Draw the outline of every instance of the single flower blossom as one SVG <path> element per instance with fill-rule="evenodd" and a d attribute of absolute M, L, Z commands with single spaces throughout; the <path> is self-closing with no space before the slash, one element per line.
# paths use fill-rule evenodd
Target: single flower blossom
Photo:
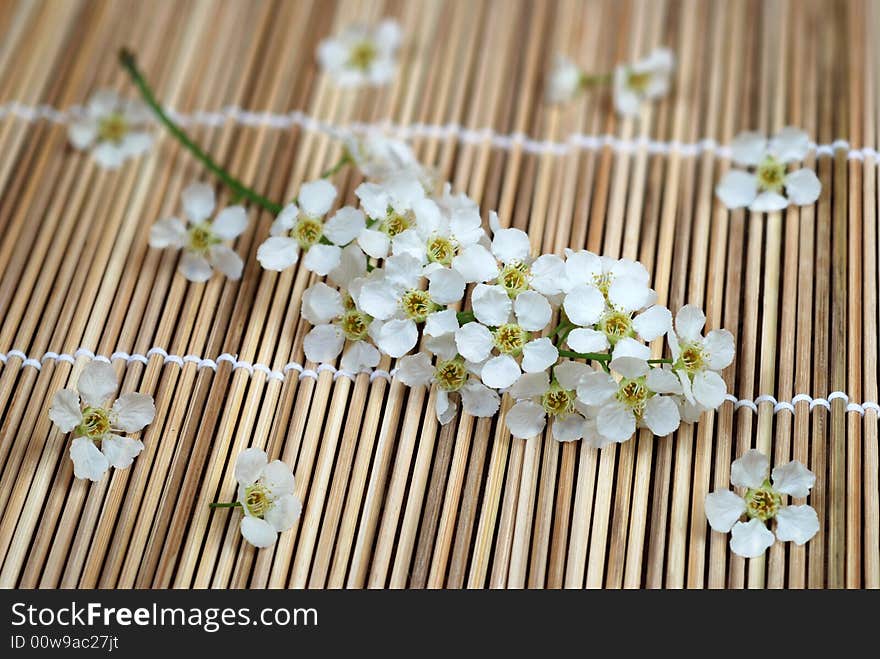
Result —
<path fill-rule="evenodd" d="M 187 222 L 173 217 L 156 222 L 151 228 L 149 243 L 151 247 L 162 249 L 168 248 L 184 250 L 177 269 L 188 280 L 199 283 L 209 280 L 215 268 L 232 280 L 240 280 L 243 268 L 243 260 L 224 242 L 234 240 L 246 229 L 248 221 L 246 210 L 240 205 L 227 207 L 220 211 L 213 220 L 209 220 L 215 208 L 215 197 L 213 188 L 205 184 L 191 184 L 182 193 L 183 207 Z"/>
<path fill-rule="evenodd" d="M 145 447 L 141 441 L 122 434 L 138 432 L 151 423 L 155 415 L 155 409 L 152 397 L 146 394 L 126 393 L 111 403 L 118 387 L 117 375 L 109 362 L 93 361 L 85 366 L 77 381 L 76 390 L 64 389 L 55 393 L 49 412 L 50 419 L 64 433 L 72 432 L 74 438 L 70 448 L 70 454 L 74 467 L 74 473 L 77 478 L 100 481 L 110 466 L 120 469 L 128 467 Z"/>
<path fill-rule="evenodd" d="M 733 335 L 727 330 L 712 330 L 703 337 L 701 333 L 706 321 L 705 314 L 694 305 L 686 305 L 678 311 L 675 320 L 675 329 L 668 332 L 667 337 L 672 355 L 673 362 L 672 367 L 681 382 L 684 397 L 691 406 L 694 413 L 716 409 L 724 402 L 727 391 L 725 382 L 719 373 L 732 363 L 735 353 Z"/>
<path fill-rule="evenodd" d="M 627 116 L 633 116 L 638 114 L 643 103 L 664 96 L 668 92 L 675 66 L 674 55 L 667 49 L 659 48 L 652 51 L 647 57 L 634 63 L 616 66 L 614 74 L 614 104 L 618 113 Z"/>
<path fill-rule="evenodd" d="M 815 483 L 815 475 L 799 462 L 793 461 L 773 469 L 771 478 L 769 457 L 752 448 L 732 464 L 730 478 L 731 484 L 745 490 L 743 497 L 728 489 L 707 494 L 705 501 L 706 515 L 712 530 L 723 533 L 731 532 L 730 547 L 735 554 L 748 558 L 760 557 L 776 540 L 794 542 L 798 545 L 803 545 L 816 535 L 820 527 L 816 511 L 810 505 L 783 505 L 783 497 L 806 498 Z M 767 522 L 775 520 L 775 535 L 767 526 Z"/>
<path fill-rule="evenodd" d="M 426 215 L 434 216 L 436 212 L 436 204 L 427 197 L 422 183 L 409 172 L 404 172 L 395 175 L 380 183 L 366 182 L 359 185 L 355 191 L 363 210 L 369 219 L 367 226 L 358 236 L 358 244 L 369 257 L 383 259 L 389 255 L 393 239 L 408 230 L 416 228 L 419 223 L 425 223 L 429 221 Z"/>
<path fill-rule="evenodd" d="M 408 144 L 402 141 L 389 137 L 379 131 L 373 130 L 364 134 L 349 132 L 345 133 L 342 138 L 348 156 L 366 178 L 379 183 L 396 177 L 417 178 L 427 190 L 433 187 L 432 183 L 433 175 L 423 167 Z"/>
<path fill-rule="evenodd" d="M 650 355 L 649 348 L 630 338 L 620 340 L 615 348 L 609 370 L 616 376 L 600 371 L 592 371 L 583 377 L 577 387 L 577 399 L 589 408 L 595 418 L 595 431 L 590 443 L 597 449 L 615 442 L 620 443 L 630 439 L 638 427 L 645 427 L 658 436 L 665 436 L 677 430 L 680 424 L 679 408 L 674 397 L 683 391 L 678 378 L 669 370 L 661 368 L 651 368 L 647 361 Z"/>
<path fill-rule="evenodd" d="M 555 55 L 553 66 L 548 76 L 545 92 L 546 101 L 551 104 L 561 104 L 573 100 L 584 87 L 584 75 L 581 69 L 570 59 L 561 55 Z"/>
<path fill-rule="evenodd" d="M 395 20 L 385 19 L 374 28 L 363 26 L 351 26 L 335 37 L 323 40 L 319 45 L 317 54 L 321 67 L 332 76 L 337 84 L 344 87 L 379 86 L 388 83 L 394 75 L 397 66 L 395 57 L 401 41 L 401 27 Z"/>
<path fill-rule="evenodd" d="M 582 378 L 593 370 L 586 364 L 565 360 L 553 367 L 552 376 L 546 371 L 523 374 L 508 391 L 516 401 L 507 413 L 505 422 L 513 437 L 521 439 L 529 439 L 543 432 L 549 416 L 552 424 L 551 429 L 552 436 L 559 441 L 574 441 L 590 435 L 594 431 L 588 408 L 578 400 L 576 390 Z"/>
<path fill-rule="evenodd" d="M 236 461 L 235 470 L 235 477 L 238 482 L 238 500 L 244 514 L 240 525 L 241 532 L 246 541 L 258 548 L 271 547 L 276 541 L 279 533 L 289 530 L 301 515 L 302 504 L 295 494 L 295 480 L 290 468 L 280 460 L 269 462 L 267 454 L 259 448 L 253 447 L 240 453 Z"/>
<path fill-rule="evenodd" d="M 280 213 L 270 228 L 270 236 L 258 247 L 257 258 L 265 270 L 282 271 L 296 264 L 300 257 L 300 252 L 304 252 L 304 268 L 324 277 L 338 267 L 342 259 L 342 249 L 357 238 L 365 226 L 365 218 L 360 211 L 351 207 L 343 207 L 331 218 L 325 222 L 324 217 L 329 211 L 337 197 L 337 190 L 331 183 L 323 179 L 302 184 L 296 203 L 289 204 Z"/>
<path fill-rule="evenodd" d="M 71 123 L 68 131 L 71 144 L 79 150 L 91 149 L 91 155 L 100 166 L 110 169 L 116 169 L 127 159 L 139 156 L 151 148 L 153 138 L 148 129 L 151 121 L 150 109 L 140 101 L 122 99 L 114 90 L 100 90 L 93 94 L 85 110 L 85 114 Z"/>
<path fill-rule="evenodd" d="M 805 168 L 789 171 L 789 165 L 803 160 L 809 151 L 810 143 L 807 134 L 795 128 L 786 127 L 770 140 L 758 133 L 748 132 L 739 134 L 730 145 L 733 161 L 742 167 L 755 169 L 754 173 L 732 168 L 722 178 L 715 190 L 718 197 L 729 209 L 748 207 L 752 212 L 769 212 L 782 210 L 792 204 L 801 206 L 814 204 L 821 194 L 821 183 L 813 171 Z"/>

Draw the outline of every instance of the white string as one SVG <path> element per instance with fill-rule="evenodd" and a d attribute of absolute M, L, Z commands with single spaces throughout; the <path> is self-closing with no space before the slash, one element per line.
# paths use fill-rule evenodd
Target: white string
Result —
<path fill-rule="evenodd" d="M 387 120 L 374 123 L 355 122 L 344 124 L 336 124 L 318 119 L 298 110 L 287 113 L 275 113 L 267 111 L 253 111 L 230 105 L 215 111 L 195 111 L 188 114 L 167 109 L 168 115 L 180 125 L 218 127 L 230 121 L 247 126 L 263 126 L 283 130 L 297 126 L 305 130 L 338 136 L 347 131 L 362 133 L 379 130 L 402 139 L 421 138 L 454 139 L 467 144 L 487 144 L 493 147 L 510 151 L 517 150 L 535 154 L 565 155 L 577 150 L 597 151 L 607 147 L 619 153 L 645 152 L 651 154 L 669 155 L 675 153 L 689 158 L 710 152 L 725 158 L 732 156 L 730 148 L 710 138 L 691 143 L 675 141 L 664 142 L 647 138 L 624 139 L 611 135 L 570 134 L 564 141 L 542 140 L 532 138 L 522 132 L 500 133 L 491 128 L 471 129 L 454 122 L 446 124 L 417 123 L 402 125 Z M 75 105 L 63 111 L 45 104 L 31 106 L 14 101 L 0 105 L 0 119 L 9 116 L 31 122 L 43 120 L 58 124 L 65 124 L 83 115 L 83 108 Z M 880 161 L 880 151 L 870 147 L 854 148 L 845 140 L 839 139 L 827 144 L 810 143 L 810 149 L 818 156 L 833 156 L 837 150 L 846 150 L 848 159 L 861 160 L 868 158 Z"/>
<path fill-rule="evenodd" d="M 29 357 L 22 351 L 13 349 L 5 353 L 0 352 L 0 361 L 5 366 L 12 357 L 20 360 L 19 369 L 30 367 L 40 370 L 45 361 L 73 363 L 80 357 L 108 362 L 122 360 L 128 363 L 138 362 L 146 365 L 151 357 L 160 356 L 165 364 L 172 363 L 182 368 L 186 363 L 194 363 L 198 369 L 207 368 L 216 371 L 222 362 L 230 362 L 233 371 L 243 369 L 251 376 L 258 372 L 263 374 L 268 380 L 284 381 L 293 370 L 299 380 L 306 378 L 317 379 L 322 372 L 332 372 L 334 380 L 343 376 L 353 380 L 360 374 L 337 368 L 330 364 L 320 364 L 314 370 L 296 362 L 290 362 L 279 370 L 273 370 L 268 365 L 244 361 L 229 353 L 223 353 L 215 359 L 205 358 L 190 354 L 182 356 L 171 354 L 161 347 L 153 347 L 144 354 L 119 351 L 112 353 L 109 357 L 98 355 L 86 348 L 79 348 L 73 354 L 46 352 L 38 359 Z M 863 416 L 869 410 L 880 416 L 880 403 L 869 401 L 861 403 L 852 402 L 845 392 L 833 391 L 826 398 L 813 396 L 803 393 L 796 394 L 790 401 L 778 401 L 773 395 L 763 394 L 754 399 L 740 399 L 730 394 L 725 395 L 725 401 L 733 403 L 734 409 L 747 408 L 756 414 L 762 404 L 772 405 L 774 414 L 784 410 L 793 413 L 799 403 L 808 403 L 810 412 L 818 406 L 830 410 L 832 401 L 839 399 L 846 403 L 846 412 L 856 412 Z M 390 382 L 397 370 L 365 369 L 364 373 L 369 375 L 370 381 L 380 378 Z"/>

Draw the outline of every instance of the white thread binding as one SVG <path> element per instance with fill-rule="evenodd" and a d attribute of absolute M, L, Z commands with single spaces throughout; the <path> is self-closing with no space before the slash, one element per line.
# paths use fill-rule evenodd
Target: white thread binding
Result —
<path fill-rule="evenodd" d="M 146 365 L 151 357 L 160 356 L 165 364 L 172 363 L 182 368 L 186 363 L 194 363 L 198 369 L 207 368 L 216 371 L 222 362 L 229 362 L 234 370 L 245 369 L 251 377 L 257 372 L 264 374 L 268 380 L 284 381 L 291 372 L 295 370 L 298 379 L 317 379 L 322 372 L 332 372 L 334 380 L 342 376 L 354 380 L 359 374 L 337 368 L 330 364 L 319 364 L 314 370 L 296 362 L 290 362 L 277 371 L 267 365 L 240 360 L 234 355 L 225 352 L 214 359 L 201 357 L 192 354 L 181 356 L 170 354 L 162 347 L 153 347 L 144 354 L 115 351 L 109 357 L 98 355 L 86 348 L 79 348 L 72 354 L 47 351 L 38 359 L 30 357 L 21 350 L 13 349 L 5 353 L 0 352 L 0 363 L 7 365 L 10 358 L 18 358 L 21 362 L 18 368 L 32 367 L 39 371 L 45 361 L 64 362 L 72 364 L 80 357 L 108 362 L 122 360 L 128 363 L 138 362 Z M 799 403 L 808 403 L 810 412 L 817 406 L 830 410 L 832 401 L 839 399 L 845 402 L 847 412 L 856 412 L 863 416 L 870 410 L 880 417 L 880 404 L 873 401 L 866 401 L 860 404 L 851 401 L 844 391 L 832 391 L 826 398 L 814 397 L 804 393 L 795 394 L 790 401 L 778 401 L 774 396 L 767 394 L 757 396 L 754 400 L 740 399 L 729 393 L 725 395 L 725 402 L 733 403 L 735 410 L 745 407 L 757 414 L 760 404 L 772 404 L 774 414 L 784 410 L 793 413 Z M 396 370 L 371 369 L 363 371 L 371 382 L 378 378 L 391 382 Z"/>
<path fill-rule="evenodd" d="M 297 126 L 310 132 L 321 132 L 336 136 L 348 131 L 363 133 L 378 129 L 403 139 L 415 138 L 454 139 L 467 144 L 488 144 L 495 148 L 507 150 L 520 149 L 525 152 L 535 154 L 566 155 L 575 150 L 596 151 L 607 147 L 620 153 L 632 153 L 642 150 L 650 154 L 668 155 L 674 153 L 687 157 L 694 157 L 706 153 L 714 153 L 719 157 L 730 158 L 731 149 L 710 138 L 691 143 L 675 141 L 663 142 L 642 137 L 630 141 L 611 135 L 570 134 L 564 141 L 538 140 L 520 132 L 508 134 L 500 133 L 491 128 L 471 129 L 454 122 L 442 125 L 418 123 L 402 125 L 386 120 L 373 123 L 357 122 L 337 124 L 312 117 L 299 110 L 283 113 L 251 111 L 230 104 L 215 112 L 197 111 L 187 114 L 168 109 L 169 116 L 182 126 L 198 126 L 219 127 L 230 121 L 250 127 L 262 126 L 283 130 Z M 58 124 L 65 124 L 83 115 L 82 106 L 73 106 L 64 111 L 45 104 L 32 106 L 13 101 L 0 106 L 0 119 L 8 116 L 31 122 L 43 120 Z M 829 144 L 810 143 L 810 148 L 818 157 L 831 156 L 838 150 L 846 150 L 848 159 L 864 161 L 867 157 L 880 161 L 880 151 L 870 147 L 854 148 L 846 140 L 838 139 Z"/>

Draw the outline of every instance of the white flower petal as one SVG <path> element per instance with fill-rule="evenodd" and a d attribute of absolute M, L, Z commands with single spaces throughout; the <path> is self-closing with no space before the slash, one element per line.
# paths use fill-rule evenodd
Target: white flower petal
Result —
<path fill-rule="evenodd" d="M 756 212 L 765 212 L 763 213 L 778 211 L 785 209 L 789 204 L 789 200 L 777 193 L 767 191 L 759 194 L 749 206 L 749 210 Z"/>
<path fill-rule="evenodd" d="M 684 306 L 678 311 L 675 321 L 675 330 L 679 336 L 689 342 L 699 341 L 702 329 L 706 321 L 705 315 L 697 306 L 688 304 Z"/>
<path fill-rule="evenodd" d="M 625 312 L 632 312 L 647 306 L 652 297 L 652 291 L 648 286 L 633 278 L 617 276 L 612 282 L 609 288 L 608 296 L 611 303 Z"/>
<path fill-rule="evenodd" d="M 284 462 L 276 459 L 266 465 L 263 469 L 260 479 L 267 488 L 272 497 L 279 497 L 293 494 L 295 489 L 295 480 L 291 470 Z"/>
<path fill-rule="evenodd" d="M 509 390 L 508 392 L 515 400 L 531 399 L 542 395 L 549 389 L 550 385 L 549 375 L 547 371 L 540 371 L 542 372 L 528 373 L 523 374 Z"/>
<path fill-rule="evenodd" d="M 239 255 L 229 247 L 225 245 L 214 245 L 210 251 L 210 261 L 211 265 L 231 280 L 238 280 L 241 278 L 244 266 L 243 261 Z"/>
<path fill-rule="evenodd" d="M 339 291 L 322 282 L 317 282 L 304 291 L 301 304 L 301 316 L 314 325 L 325 324 L 338 317 L 343 315 L 345 310 L 343 304 L 341 295 Z"/>
<path fill-rule="evenodd" d="M 735 554 L 747 558 L 756 558 L 762 555 L 775 541 L 774 535 L 761 520 L 754 518 L 745 523 L 741 522 L 735 523 L 731 530 L 730 548 Z"/>
<path fill-rule="evenodd" d="M 640 338 L 646 341 L 652 341 L 667 333 L 672 327 L 672 316 L 670 311 L 665 307 L 661 305 L 654 305 L 635 317 L 633 320 L 633 328 L 638 334 Z"/>
<path fill-rule="evenodd" d="M 340 363 L 342 370 L 352 373 L 357 373 L 375 368 L 379 363 L 381 357 L 377 348 L 365 341 L 355 341 L 343 355 Z"/>
<path fill-rule="evenodd" d="M 641 361 L 645 361 L 650 358 L 650 350 L 647 346 L 632 338 L 625 337 L 617 341 L 612 356 L 613 360 L 624 358 L 633 358 Z"/>
<path fill-rule="evenodd" d="M 126 151 L 120 146 L 113 142 L 100 142 L 92 149 L 92 157 L 99 166 L 108 169 L 117 169 L 122 165 L 126 158 Z"/>
<path fill-rule="evenodd" d="M 636 430 L 636 421 L 632 412 L 622 404 L 612 400 L 611 402 L 605 404 L 599 409 L 596 419 L 596 426 L 599 433 L 608 439 L 619 443 L 630 439 Z"/>
<path fill-rule="evenodd" d="M 95 481 L 101 480 L 108 469 L 110 464 L 107 458 L 92 441 L 84 437 L 78 437 L 73 440 L 69 452 L 74 465 L 74 474 L 77 478 Z"/>
<path fill-rule="evenodd" d="M 582 353 L 603 352 L 608 349 L 609 345 L 606 335 L 602 332 L 588 328 L 575 328 L 568 335 L 566 341 L 569 347 L 576 352 Z"/>
<path fill-rule="evenodd" d="M 438 357 L 442 360 L 447 360 L 455 358 L 458 354 L 458 350 L 452 333 L 448 333 L 437 337 L 426 336 L 424 340 L 424 348 Z M 475 362 L 466 362 L 470 371 L 469 365 Z"/>
<path fill-rule="evenodd" d="M 514 301 L 514 310 L 519 325 L 525 330 L 538 332 L 543 330 L 549 323 L 552 315 L 552 310 L 550 305 L 546 298 L 541 294 L 535 291 L 524 291 L 517 296 Z"/>
<path fill-rule="evenodd" d="M 350 244 L 342 250 L 341 258 L 339 266 L 329 273 L 328 279 L 337 285 L 345 288 L 349 288 L 355 280 L 364 276 L 368 270 L 366 268 L 367 264 L 366 257 L 357 244 Z"/>
<path fill-rule="evenodd" d="M 144 447 L 142 442 L 129 437 L 125 437 L 116 435 L 108 435 L 102 441 L 101 450 L 110 465 L 118 469 L 126 468 L 130 466 L 135 458 L 140 454 Z"/>
<path fill-rule="evenodd" d="M 661 394 L 682 394 L 682 386 L 678 377 L 670 370 L 662 368 L 651 368 L 646 378 L 646 384 L 651 391 Z"/>
<path fill-rule="evenodd" d="M 522 351 L 522 369 L 527 373 L 534 373 L 544 371 L 554 364 L 555 364 L 558 358 L 558 350 L 549 338 L 546 337 L 533 340 L 525 344 Z"/>
<path fill-rule="evenodd" d="M 735 347 L 732 334 L 726 330 L 713 330 L 708 332 L 703 342 L 703 346 L 708 367 L 713 370 L 719 371 L 731 364 L 735 355 Z"/>
<path fill-rule="evenodd" d="M 679 409 L 672 397 L 668 396 L 657 395 L 652 397 L 647 401 L 642 418 L 643 423 L 650 429 L 653 434 L 659 437 L 664 437 L 678 429 L 681 420 L 680 416 Z"/>
<path fill-rule="evenodd" d="M 593 285 L 595 282 L 595 277 L 602 274 L 603 270 L 603 264 L 601 258 L 597 255 L 586 250 L 574 251 L 566 250 L 567 257 L 565 262 L 566 280 L 563 290 L 567 292 L 573 287 L 580 284 L 588 284 Z"/>
<path fill-rule="evenodd" d="M 698 403 L 708 410 L 717 409 L 724 402 L 727 391 L 725 382 L 718 373 L 711 371 L 702 371 L 694 375 L 692 384 L 693 396 Z"/>
<path fill-rule="evenodd" d="M 257 258 L 263 268 L 267 270 L 278 271 L 282 271 L 298 262 L 299 256 L 299 244 L 294 240 L 290 238 L 279 236 L 271 236 L 261 244 L 257 251 Z"/>
<path fill-rule="evenodd" d="M 794 162 L 803 160 L 809 151 L 809 137 L 807 133 L 794 127 L 788 126 L 779 131 L 770 141 L 767 150 L 777 159 L 784 163 Z"/>
<path fill-rule="evenodd" d="M 563 388 L 567 390 L 576 390 L 583 378 L 594 371 L 592 367 L 583 363 L 571 361 L 563 361 L 554 368 L 554 374 L 556 379 Z"/>
<path fill-rule="evenodd" d="M 265 514 L 265 520 L 275 531 L 282 532 L 290 530 L 301 515 L 302 509 L 302 505 L 299 499 L 293 494 L 288 494 L 278 498 L 271 507 Z"/>
<path fill-rule="evenodd" d="M 382 277 L 368 281 L 363 284 L 357 297 L 358 307 L 364 312 L 377 319 L 384 320 L 391 318 L 399 309 L 399 300 L 393 288 Z"/>
<path fill-rule="evenodd" d="M 356 239 L 365 228 L 366 224 L 364 213 L 360 210 L 350 206 L 345 206 L 337 211 L 324 225 L 323 232 L 325 237 L 335 244 L 340 246 L 344 246 Z"/>
<path fill-rule="evenodd" d="M 153 399 L 150 395 L 139 393 L 127 393 L 115 401 L 112 408 L 116 415 L 116 422 L 114 426 L 126 432 L 138 432 L 152 422 L 155 416 L 155 407 Z"/>
<path fill-rule="evenodd" d="M 312 217 L 320 217 L 326 214 L 330 210 L 337 195 L 337 191 L 333 184 L 323 178 L 318 180 L 305 183 L 301 186 L 297 200 L 300 209 L 306 214 Z"/>
<path fill-rule="evenodd" d="M 202 222 L 210 216 L 215 207 L 215 193 L 213 187 L 207 184 L 199 183 L 193 183 L 183 190 L 182 195 L 182 205 L 187 216 L 190 221 L 197 224 Z"/>
<path fill-rule="evenodd" d="M 505 289 L 497 285 L 478 284 L 471 293 L 473 310 L 477 320 L 486 325 L 495 327 L 507 323 L 511 312 L 512 303 Z"/>
<path fill-rule="evenodd" d="M 279 236 L 284 235 L 294 227 L 297 221 L 299 213 L 299 208 L 294 204 L 287 204 L 282 210 L 270 227 L 270 236 Z"/>
<path fill-rule="evenodd" d="M 566 281 L 566 271 L 565 262 L 558 256 L 551 254 L 545 254 L 537 258 L 531 265 L 531 279 L 530 284 L 533 289 L 547 296 L 554 296 L 563 292 Z"/>
<path fill-rule="evenodd" d="M 742 456 L 732 463 L 730 479 L 731 484 L 738 487 L 749 488 L 759 488 L 767 478 L 770 470 L 769 458 L 756 449 L 750 449 Z"/>
<path fill-rule="evenodd" d="M 598 371 L 593 371 L 582 378 L 577 388 L 577 396 L 579 401 L 588 406 L 598 406 L 603 404 L 612 398 L 618 392 L 618 384 L 611 375 Z"/>
<path fill-rule="evenodd" d="M 448 392 L 442 389 L 437 389 L 435 396 L 435 412 L 438 420 L 441 425 L 445 425 L 452 421 L 457 413 L 457 404 L 450 399 Z"/>
<path fill-rule="evenodd" d="M 592 285 L 579 284 L 570 289 L 564 300 L 563 307 L 570 321 L 580 326 L 585 327 L 593 325 L 598 321 L 605 309 L 605 299 L 600 291 Z"/>
<path fill-rule="evenodd" d="M 404 384 L 411 387 L 420 386 L 426 386 L 430 384 L 433 378 L 434 369 L 429 355 L 420 352 L 414 355 L 409 355 L 404 357 L 399 360 L 395 374 L 395 377 Z"/>
<path fill-rule="evenodd" d="M 82 119 L 84 120 L 73 121 L 70 125 L 68 131 L 68 136 L 71 143 L 76 149 L 83 150 L 87 148 L 94 142 L 97 137 L 98 129 L 97 123 L 91 119 Z"/>
<path fill-rule="evenodd" d="M 53 401 L 49 411 L 49 419 L 64 433 L 71 432 L 74 428 L 80 424 L 82 420 L 82 416 L 79 397 L 75 391 L 68 389 L 64 389 L 56 392 L 53 397 Z"/>
<path fill-rule="evenodd" d="M 255 447 L 251 447 L 239 453 L 235 463 L 234 474 L 237 482 L 243 486 L 247 486 L 257 481 L 261 476 L 264 468 L 268 463 L 268 456 L 262 449 Z"/>
<path fill-rule="evenodd" d="M 424 334 L 428 336 L 438 337 L 446 334 L 455 333 L 459 328 L 457 313 L 454 309 L 447 309 L 429 315 L 425 323 Z"/>
<path fill-rule="evenodd" d="M 211 265 L 205 257 L 189 252 L 184 252 L 178 264 L 178 272 L 189 281 L 195 283 L 203 283 L 209 280 L 213 273 Z"/>
<path fill-rule="evenodd" d="M 538 435 L 542 432 L 546 424 L 546 415 L 542 407 L 534 402 L 522 400 L 512 406 L 505 418 L 506 424 L 513 437 L 520 439 L 529 439 Z"/>
<path fill-rule="evenodd" d="M 558 417 L 554 418 L 551 428 L 551 433 L 554 439 L 558 441 L 565 442 L 575 441 L 582 438 L 585 432 L 585 419 L 579 414 L 575 413 L 562 418 Z"/>
<path fill-rule="evenodd" d="M 754 202 L 758 194 L 758 181 L 755 175 L 739 170 L 728 170 L 715 188 L 716 195 L 728 209 L 735 209 L 747 207 Z"/>
<path fill-rule="evenodd" d="M 820 525 L 816 511 L 809 505 L 783 506 L 776 515 L 776 537 L 781 541 L 793 541 L 798 545 L 802 545 L 809 541 L 819 531 Z"/>
<path fill-rule="evenodd" d="M 180 249 L 184 247 L 187 243 L 187 230 L 185 224 L 177 218 L 170 218 L 161 220 L 152 225 L 150 232 L 149 243 L 151 247 L 161 249 L 172 247 Z"/>
<path fill-rule="evenodd" d="M 262 519 L 249 516 L 242 517 L 240 528 L 242 535 L 247 542 L 258 548 L 264 548 L 272 546 L 277 541 L 277 532 L 270 523 Z"/>
<path fill-rule="evenodd" d="M 121 100 L 117 92 L 112 89 L 101 89 L 95 91 L 89 99 L 87 107 L 88 115 L 92 117 L 100 118 L 110 114 L 120 109 Z"/>
<path fill-rule="evenodd" d="M 484 384 L 495 389 L 504 389 L 514 384 L 521 375 L 521 370 L 515 359 L 509 355 L 502 355 L 492 358 L 487 361 L 482 368 L 481 377 Z"/>
<path fill-rule="evenodd" d="M 711 527 L 715 532 L 728 533 L 746 510 L 746 503 L 743 498 L 729 490 L 722 490 L 708 494 L 705 499 L 705 513 Z"/>
<path fill-rule="evenodd" d="M 374 258 L 380 259 L 388 256 L 390 247 L 390 238 L 383 232 L 371 229 L 365 229 L 359 236 L 357 240 L 358 244 L 365 253 Z"/>
<path fill-rule="evenodd" d="M 801 206 L 814 204 L 818 199 L 821 193 L 821 182 L 813 171 L 806 169 L 800 169 L 787 175 L 785 179 L 785 191 L 790 202 Z"/>
<path fill-rule="evenodd" d="M 303 349 L 308 360 L 318 363 L 331 362 L 335 360 L 341 352 L 345 341 L 344 333 L 338 326 L 329 324 L 315 326 L 303 339 Z"/>
<path fill-rule="evenodd" d="M 809 492 L 814 485 L 816 480 L 815 475 L 801 463 L 797 461 L 792 461 L 784 465 L 774 468 L 772 472 L 772 480 L 774 489 L 780 492 L 796 498 L 803 498 L 808 496 Z"/>
<path fill-rule="evenodd" d="M 481 324 L 476 322 L 469 322 L 464 325 L 455 332 L 455 343 L 459 353 L 466 359 L 473 362 L 481 362 L 488 359 L 492 351 L 494 343 L 492 334 L 488 328 Z"/>
<path fill-rule="evenodd" d="M 477 381 L 472 379 L 467 382 L 460 390 L 461 399 L 464 412 L 473 416 L 486 418 L 493 416 L 499 408 L 500 404 L 500 398 L 497 392 L 489 388 Z"/>
<path fill-rule="evenodd" d="M 530 255 L 531 249 L 529 238 L 527 234 L 520 229 L 500 229 L 495 232 L 492 243 L 492 253 L 501 261 L 506 264 L 517 261 L 522 262 L 526 261 Z"/>
<path fill-rule="evenodd" d="M 325 276 L 338 267 L 341 261 L 342 255 L 342 249 L 336 245 L 315 244 L 305 254 L 303 258 L 303 266 L 308 270 L 321 276 Z"/>
<path fill-rule="evenodd" d="M 479 244 L 474 244 L 468 246 L 452 259 L 452 268 L 459 272 L 468 283 L 480 283 L 488 281 L 498 276 L 498 269 L 496 259 L 487 248 Z"/>
<path fill-rule="evenodd" d="M 418 330 L 414 322 L 410 320 L 393 319 L 385 322 L 377 320 L 370 325 L 370 334 L 379 349 L 390 357 L 397 358 L 401 357 L 414 348 L 418 340 Z"/>
<path fill-rule="evenodd" d="M 114 368 L 107 362 L 95 360 L 90 362 L 85 366 L 78 379 L 76 388 L 86 405 L 93 407 L 103 407 L 116 393 L 118 382 Z"/>
<path fill-rule="evenodd" d="M 573 99 L 581 87 L 582 73 L 578 66 L 569 59 L 561 55 L 557 55 L 554 60 L 553 67 L 549 75 L 545 92 L 545 96 L 548 103 L 554 104 L 567 102 Z"/>
<path fill-rule="evenodd" d="M 648 374 L 650 367 L 644 359 L 626 356 L 616 358 L 611 361 L 610 366 L 613 371 L 628 379 L 635 379 L 643 377 Z"/>
<path fill-rule="evenodd" d="M 243 206 L 238 205 L 225 208 L 221 210 L 211 224 L 212 230 L 216 236 L 224 240 L 232 240 L 239 236 L 246 229 L 248 222 L 247 214 Z"/>
<path fill-rule="evenodd" d="M 739 134 L 731 141 L 730 148 L 733 161 L 744 166 L 757 166 L 764 158 L 767 151 L 767 139 L 760 133 L 747 131 Z"/>
<path fill-rule="evenodd" d="M 431 273 L 427 277 L 429 281 L 428 291 L 431 298 L 434 302 L 442 305 L 451 304 L 459 301 L 464 297 L 465 281 L 463 277 L 455 270 L 444 268 L 440 268 Z"/>

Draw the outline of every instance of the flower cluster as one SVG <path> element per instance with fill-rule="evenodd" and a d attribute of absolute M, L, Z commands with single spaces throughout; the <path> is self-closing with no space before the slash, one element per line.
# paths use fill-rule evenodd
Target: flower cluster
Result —
<path fill-rule="evenodd" d="M 110 466 L 120 469 L 128 467 L 144 448 L 143 442 L 123 434 L 138 432 L 151 423 L 155 415 L 155 409 L 152 397 L 146 394 L 126 393 L 111 403 L 112 398 L 117 391 L 118 383 L 114 369 L 108 362 L 93 361 L 85 366 L 77 381 L 76 390 L 66 389 L 56 391 L 49 412 L 50 419 L 64 433 L 73 432 L 74 437 L 70 449 L 70 455 L 74 465 L 74 474 L 78 478 L 100 481 Z"/>
<path fill-rule="evenodd" d="M 535 256 L 529 236 L 518 228 L 503 228 L 496 214 L 490 212 L 486 231 L 478 205 L 464 194 L 453 195 L 448 184 L 437 192 L 426 186 L 423 170 L 411 166 L 404 146 L 383 142 L 370 150 L 369 169 L 372 175 L 354 191 L 360 204 L 331 211 L 338 191 L 323 178 L 302 185 L 296 201 L 281 212 L 257 255 L 264 268 L 280 271 L 302 260 L 302 267 L 328 280 L 316 282 L 303 293 L 302 314 L 313 326 L 303 341 L 305 356 L 313 362 L 331 362 L 340 357 L 343 370 L 354 373 L 376 367 L 383 354 L 399 360 L 395 377 L 408 386 L 435 386 L 436 415 L 443 424 L 455 417 L 459 402 L 465 413 L 483 418 L 497 413 L 502 394 L 509 393 L 514 402 L 505 419 L 513 436 L 525 439 L 540 434 L 550 420 L 553 436 L 562 442 L 585 438 L 596 447 L 627 440 L 641 426 L 662 437 L 677 429 L 682 420 L 694 422 L 703 411 L 718 408 L 727 391 L 719 372 L 734 360 L 732 334 L 718 329 L 701 336 L 706 317 L 694 306 L 683 306 L 673 323 L 670 311 L 658 303 L 646 269 L 634 260 L 603 258 L 585 250 Z M 652 359 L 648 342 L 667 336 L 671 357 Z"/>
<path fill-rule="evenodd" d="M 776 540 L 793 542 L 802 546 L 817 533 L 820 527 L 816 511 L 810 505 L 783 505 L 783 497 L 806 498 L 815 483 L 815 475 L 799 462 L 793 461 L 773 469 L 771 482 L 770 460 L 754 448 L 732 463 L 730 479 L 731 484 L 744 490 L 742 497 L 730 490 L 716 491 L 706 496 L 705 511 L 711 528 L 718 532 L 731 533 L 730 546 L 732 551 L 738 555 L 749 558 L 761 556 Z M 775 537 L 766 524 L 775 520 Z"/>

